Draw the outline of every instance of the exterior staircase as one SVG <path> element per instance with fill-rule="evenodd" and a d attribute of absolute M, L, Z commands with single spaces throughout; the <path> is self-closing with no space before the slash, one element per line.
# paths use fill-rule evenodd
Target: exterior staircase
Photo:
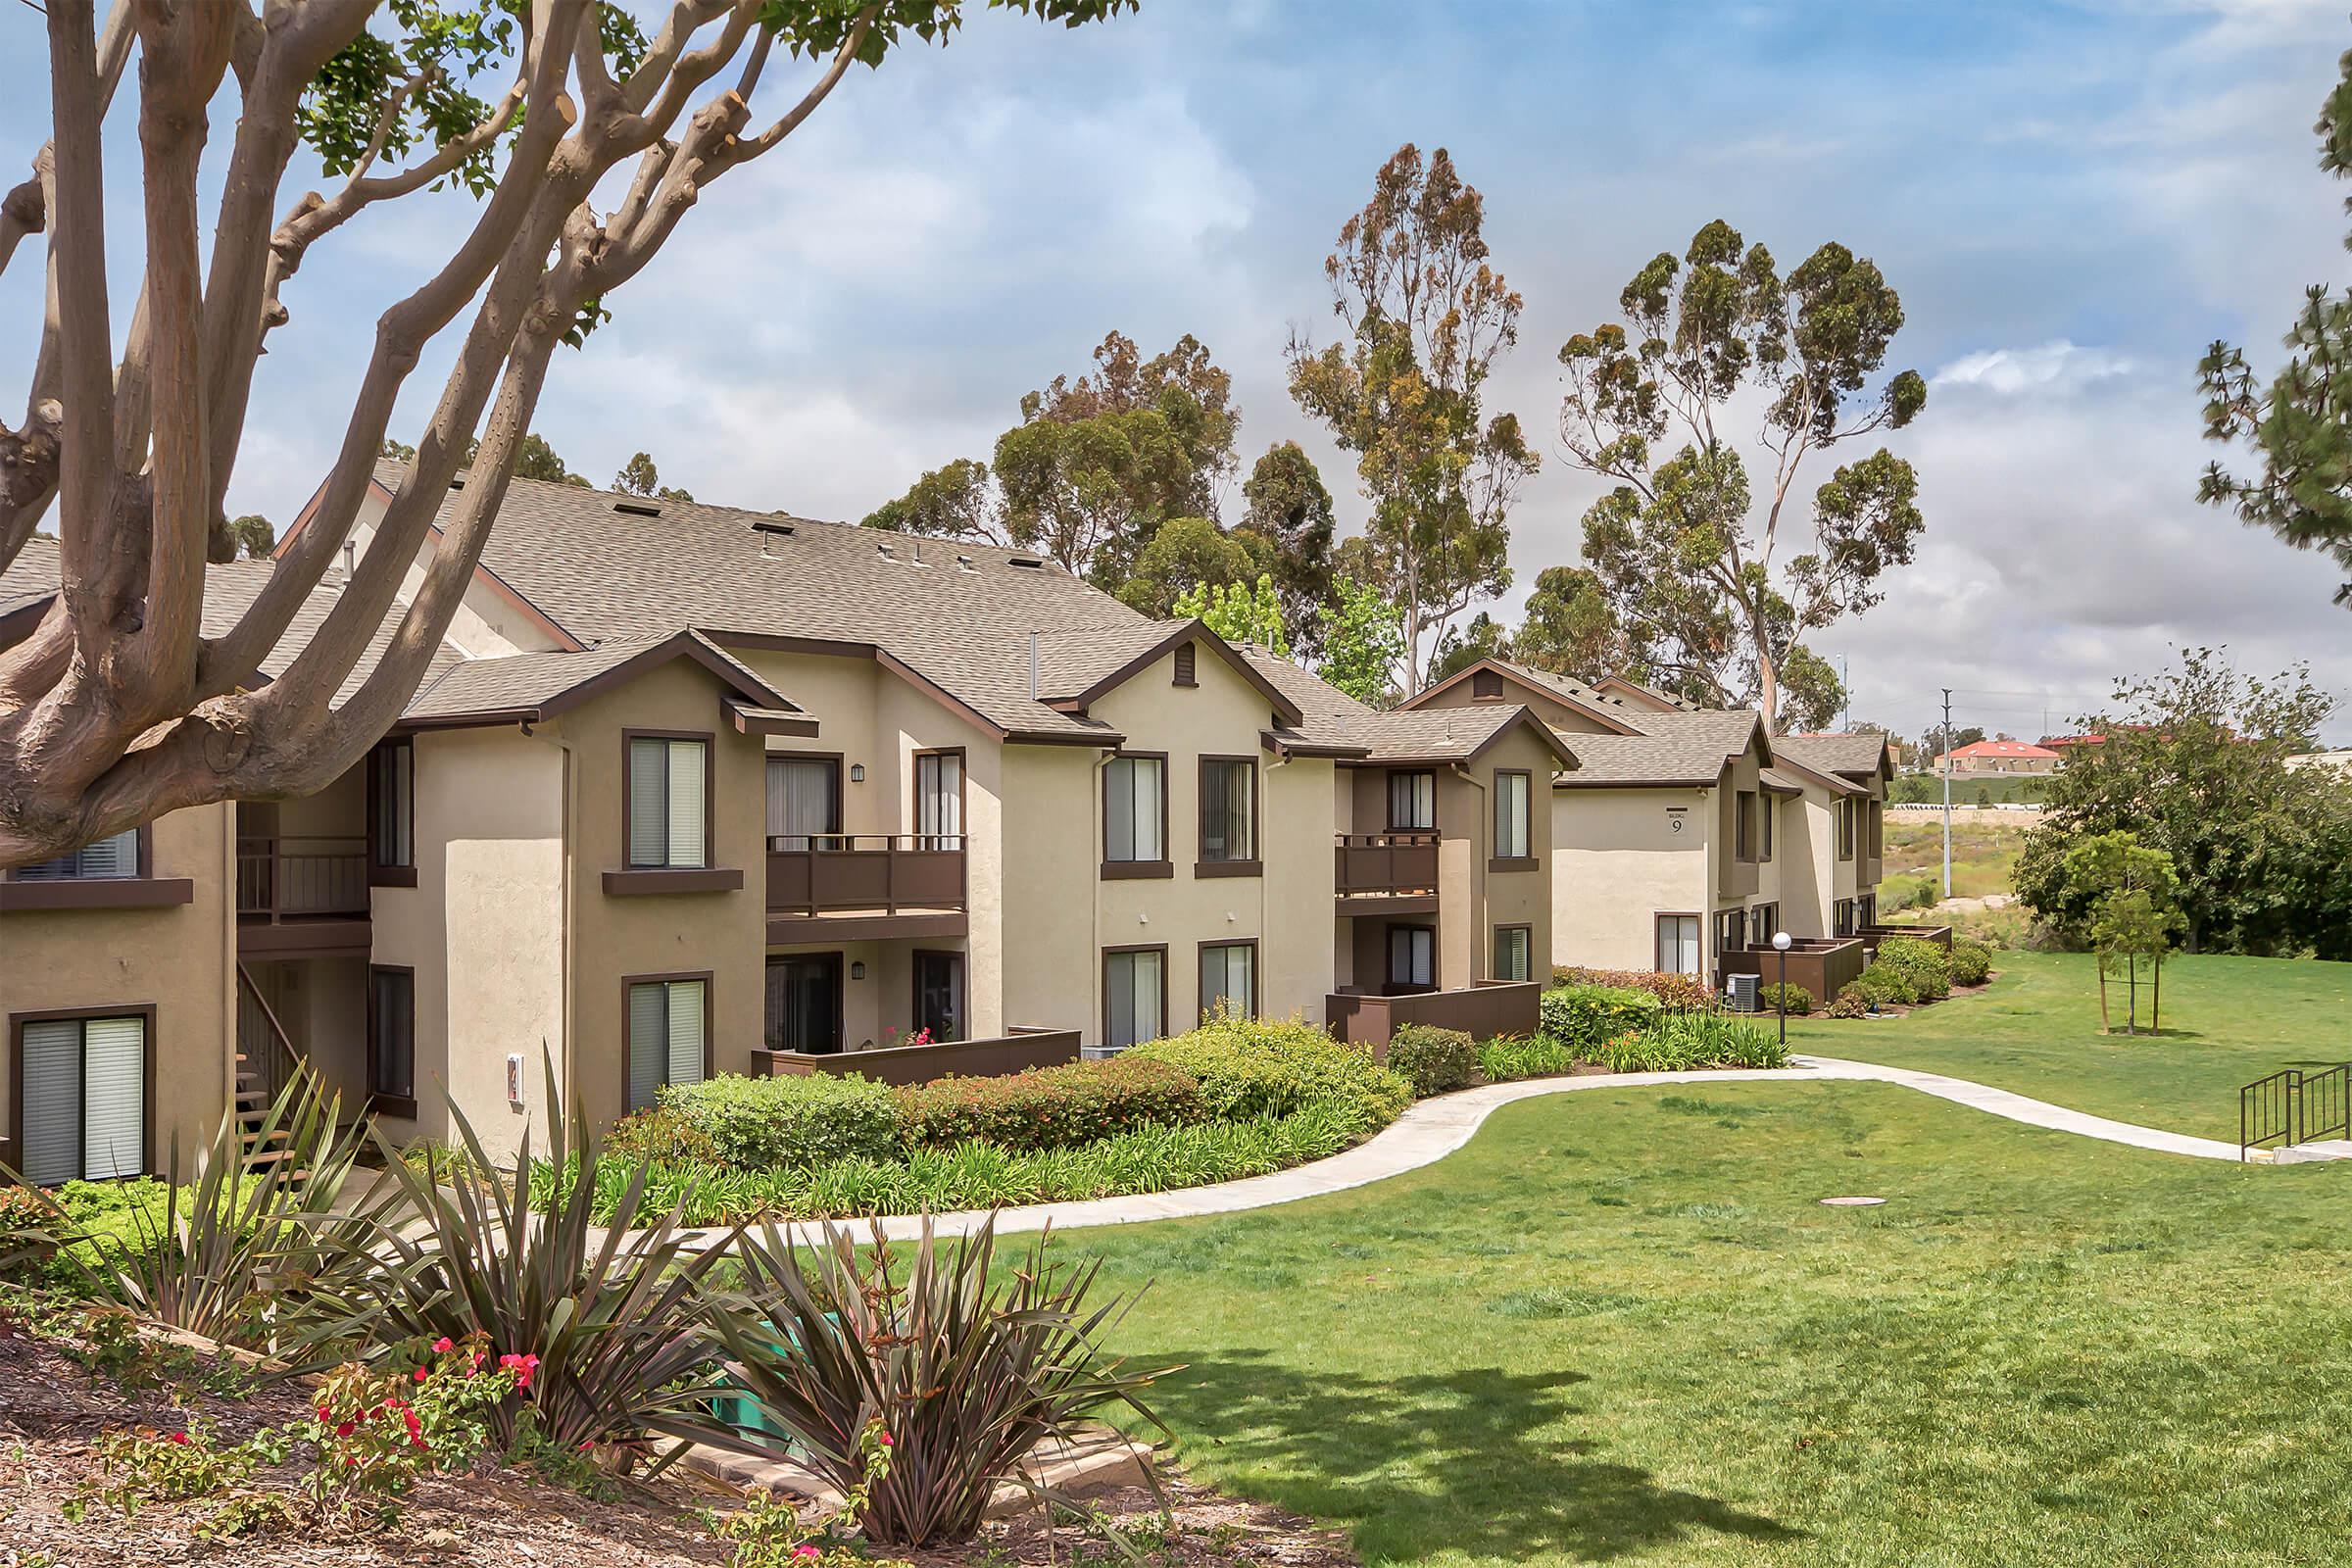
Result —
<path fill-rule="evenodd" d="M 246 1170 L 255 1173 L 266 1172 L 298 1180 L 304 1173 L 279 1170 L 291 1155 L 287 1129 L 267 1127 L 269 1108 L 298 1069 L 301 1060 L 249 970 L 241 961 L 237 966 L 238 995 L 234 1103 Z"/>

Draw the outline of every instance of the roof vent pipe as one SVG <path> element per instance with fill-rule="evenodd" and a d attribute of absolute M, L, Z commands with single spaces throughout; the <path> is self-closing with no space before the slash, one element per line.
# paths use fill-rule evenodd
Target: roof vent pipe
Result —
<path fill-rule="evenodd" d="M 1040 688 L 1040 634 L 1033 630 L 1029 637 L 1029 695 L 1032 701 L 1038 700 Z"/>
<path fill-rule="evenodd" d="M 347 584 L 356 576 L 356 540 L 347 536 L 342 545 L 343 581 Z"/>

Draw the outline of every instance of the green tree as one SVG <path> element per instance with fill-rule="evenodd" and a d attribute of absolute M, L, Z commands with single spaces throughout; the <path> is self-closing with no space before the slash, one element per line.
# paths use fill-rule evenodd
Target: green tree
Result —
<path fill-rule="evenodd" d="M 1310 457 L 1294 440 L 1275 443 L 1258 459 L 1242 489 L 1247 509 L 1237 532 L 1260 559 L 1266 560 L 1282 602 L 1286 635 L 1294 648 L 1310 649 L 1320 623 L 1320 612 L 1330 597 L 1333 572 L 1332 555 L 1335 526 L 1333 500 Z"/>
<path fill-rule="evenodd" d="M 1208 518 L 1180 516 L 1161 523 L 1136 561 L 1132 573 L 1116 597 L 1143 613 L 1160 618 L 1175 612 L 1179 599 L 1203 585 L 1247 583 L 1259 574 L 1261 564 L 1244 540 L 1227 534 Z"/>
<path fill-rule="evenodd" d="M 1270 574 L 1260 574 L 1254 582 L 1201 583 L 1179 597 L 1172 608 L 1177 617 L 1200 618 L 1222 639 L 1233 644 L 1253 643 L 1283 658 L 1290 654 L 1281 599 Z"/>
<path fill-rule="evenodd" d="M 1585 549 L 1640 662 L 1683 694 L 1722 707 L 1758 706 L 1769 723 L 1777 719 L 1787 664 L 1800 637 L 1880 603 L 1884 571 L 1909 562 L 1923 526 L 1912 466 L 1884 448 L 1836 469 L 1812 497 L 1813 548 L 1775 570 L 1775 556 L 1800 470 L 1808 456 L 1879 430 L 1904 427 L 1925 405 L 1925 380 L 1906 369 L 1867 392 L 1903 318 L 1897 294 L 1873 264 L 1833 241 L 1782 277 L 1770 254 L 1718 219 L 1697 231 L 1682 259 L 1662 252 L 1637 273 L 1619 297 L 1624 319 L 1570 338 L 1558 354 L 1569 380 L 1560 417 L 1563 440 L 1574 465 L 1616 483 L 1584 516 Z M 1759 498 L 1738 448 L 1720 432 L 1749 416 L 1732 405 L 1764 399 L 1762 445 L 1769 480 Z"/>
<path fill-rule="evenodd" d="M 620 492 L 662 500 L 691 503 L 693 496 L 684 489 L 661 485 L 658 466 L 648 453 L 637 452 L 615 475 L 613 489 Z"/>
<path fill-rule="evenodd" d="M 1847 693 L 1834 665 L 1800 644 L 1792 644 L 1780 670 L 1781 698 L 1777 733 L 1795 733 L 1828 730 L 1846 702 Z"/>
<path fill-rule="evenodd" d="M 2234 476 L 2213 462 L 2200 478 L 2199 501 L 2231 509 L 2245 524 L 2268 529 L 2291 547 L 2321 551 L 2347 574 L 2334 593 L 2334 603 L 2352 609 L 2352 288 L 2338 294 L 2313 283 L 2284 343 L 2290 355 L 2265 390 L 2240 348 L 2216 340 L 2198 366 L 2208 440 L 2248 444 L 2260 466 L 2252 477 Z M 2320 169 L 2340 179 L 2352 174 L 2352 50 L 2339 57 L 2339 79 L 2324 103 L 2317 123 Z"/>
<path fill-rule="evenodd" d="M 1623 633 L 1598 577 L 1587 567 L 1553 566 L 1540 570 L 1518 630 L 1509 638 L 1511 659 L 1532 667 L 1592 681 L 1631 665 Z"/>
<path fill-rule="evenodd" d="M 2128 976 L 2127 1033 L 2136 1034 L 2136 1004 L 2139 965 L 2148 963 L 2154 988 L 2151 1029 L 2160 1028 L 2161 963 L 2174 936 L 2185 927 L 2180 908 L 2180 881 L 2171 856 L 2142 846 L 2132 832 L 2121 831 L 2090 836 L 2073 845 L 2063 857 L 2062 872 L 2070 903 L 2088 916 L 2076 935 L 2086 937 L 2098 958 L 2102 1034 L 2110 1031 L 2106 980 L 2120 967 Z"/>
<path fill-rule="evenodd" d="M 2290 768 L 2285 759 L 2309 746 L 2337 705 L 2297 667 L 2269 680 L 2239 675 L 2211 649 L 2183 649 L 2179 669 L 2118 684 L 2112 710 L 2077 720 L 2082 731 L 2106 737 L 2100 745 L 2076 747 L 2045 785 L 2043 819 L 2022 846 L 2014 881 L 2022 901 L 2062 931 L 2085 931 L 2093 913 L 2064 870 L 2068 852 L 2086 839 L 2130 830 L 2141 845 L 2169 856 L 2178 873 L 2184 944 L 2188 950 L 2352 958 L 2352 794 L 2324 770 Z"/>
<path fill-rule="evenodd" d="M 1429 681 L 1434 685 L 1486 659 L 1509 660 L 1516 657 L 1515 641 L 1501 621 L 1483 610 L 1461 626 L 1447 628 L 1441 636 L 1437 656 L 1428 672 Z"/>
<path fill-rule="evenodd" d="M 1393 695 L 1393 671 L 1406 653 L 1400 612 L 1375 589 L 1352 576 L 1335 577 L 1333 601 L 1322 610 L 1318 640 L 1321 660 L 1316 671 L 1324 681 L 1360 702 L 1385 708 Z"/>
<path fill-rule="evenodd" d="M 226 537 L 231 548 L 229 553 L 215 557 L 216 560 L 229 560 L 240 554 L 249 559 L 267 559 L 276 544 L 274 528 L 265 516 L 250 514 L 238 516 L 226 525 Z"/>
<path fill-rule="evenodd" d="M 1166 352 L 1144 362 L 1134 341 L 1113 330 L 1094 352 L 1095 369 L 1076 377 L 1062 376 L 1020 399 L 1021 421 L 999 436 L 990 465 L 963 458 L 925 474 L 907 492 L 867 514 L 865 526 L 977 539 L 1041 551 L 1099 586 L 1116 590 L 1132 575 L 1139 557 L 1164 521 L 1189 515 L 1216 520 L 1218 485 L 1233 471 L 1239 414 L 1231 406 L 1230 375 L 1214 364 L 1207 349 L 1188 333 Z"/>
<path fill-rule="evenodd" d="M 666 5 L 651 39 L 618 0 L 384 0 L 290 5 L 264 0 L 150 5 L 50 0 L 18 14 L 43 18 L 48 142 L 21 152 L 37 172 L 0 193 L 0 274 L 29 255 L 49 285 L 26 354 L 26 416 L 0 436 L 0 571 L 55 508 L 62 588 L 36 624 L 0 630 L 0 867 L 38 861 L 190 806 L 316 793 L 355 765 L 410 702 L 445 635 L 495 525 L 559 348 L 575 347 L 732 172 L 781 147 L 858 69 L 950 38 L 983 0 L 704 0 Z M 304 319 L 303 269 L 333 269 L 340 228 L 364 212 L 378 226 L 454 237 L 384 305 L 348 408 L 299 411 L 344 431 L 308 514 L 249 602 L 209 604 L 205 564 L 257 404 L 285 390 L 254 371 Z M 369 550 L 290 662 L 257 678 L 342 552 L 402 403 L 430 411 Z M 985 8 L 1073 27 L 1133 10 L 1135 0 L 989 0 Z M 421 224 L 413 215 L 454 190 L 482 199 L 467 220 Z M 347 315 L 360 270 L 310 301 Z M 286 195 L 296 169 L 324 189 Z"/>
<path fill-rule="evenodd" d="M 546 440 L 535 432 L 525 435 L 518 449 L 513 471 L 516 477 L 588 488 L 589 480 L 571 470 Z"/>
<path fill-rule="evenodd" d="M 1378 588 L 1402 615 L 1402 687 L 1419 691 L 1452 618 L 1509 587 L 1507 515 L 1524 478 L 1541 465 L 1513 414 L 1484 415 L 1486 386 L 1499 358 L 1515 344 L 1522 300 L 1490 264 L 1480 192 L 1462 181 L 1445 148 L 1424 161 L 1418 148 L 1407 143 L 1379 171 L 1371 202 L 1343 225 L 1325 269 L 1344 337 L 1320 350 L 1304 335 L 1294 335 L 1288 349 L 1290 388 L 1300 409 L 1327 423 L 1343 448 L 1357 453 L 1359 480 L 1373 507 L 1368 529 Z"/>

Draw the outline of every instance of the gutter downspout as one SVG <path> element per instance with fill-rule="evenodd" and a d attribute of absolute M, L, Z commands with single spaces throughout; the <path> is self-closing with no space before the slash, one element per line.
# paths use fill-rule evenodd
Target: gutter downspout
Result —
<path fill-rule="evenodd" d="M 1087 858 L 1097 861 L 1097 870 L 1090 878 L 1090 922 L 1091 950 L 1087 956 L 1090 972 L 1090 1018 L 1081 1031 L 1081 1040 L 1106 1019 L 1105 961 L 1102 956 L 1102 876 L 1101 861 L 1105 834 L 1104 772 L 1116 754 L 1106 750 L 1099 752 L 1090 773 L 1090 815 L 1091 833 Z M 1035 676 L 1036 633 L 1032 633 L 1032 680 Z M 1161 979 L 1164 1000 L 1168 979 L 1164 963 Z M 1162 789 L 1166 789 L 1167 781 L 1163 774 Z"/>

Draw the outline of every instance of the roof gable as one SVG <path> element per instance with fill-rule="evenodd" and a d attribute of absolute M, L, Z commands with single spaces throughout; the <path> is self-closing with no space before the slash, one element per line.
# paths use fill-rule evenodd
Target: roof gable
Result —
<path fill-rule="evenodd" d="M 1446 693 L 1483 672 L 1495 674 L 1521 691 L 1560 705 L 1603 726 L 1609 734 L 1638 734 L 1638 727 L 1622 713 L 1609 711 L 1609 705 L 1599 692 L 1577 681 L 1498 659 L 1484 658 L 1400 703 L 1400 711 L 1427 709 L 1435 697 Z M 1479 701 L 1497 701 L 1501 699 L 1473 699 Z"/>

